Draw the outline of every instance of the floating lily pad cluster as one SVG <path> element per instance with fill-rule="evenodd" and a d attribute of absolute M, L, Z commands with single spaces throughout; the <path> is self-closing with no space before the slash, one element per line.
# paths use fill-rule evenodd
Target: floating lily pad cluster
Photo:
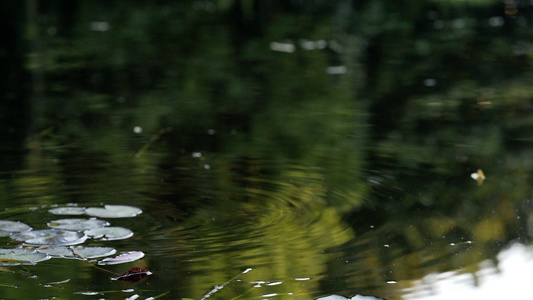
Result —
<path fill-rule="evenodd" d="M 78 246 L 88 239 L 96 239 L 102 241 L 126 239 L 133 236 L 133 232 L 127 228 L 119 227 L 111 227 L 109 222 L 96 218 L 118 218 L 133 217 L 143 213 L 141 209 L 135 207 L 122 205 L 106 205 L 102 207 L 75 207 L 69 206 L 50 209 L 49 212 L 56 215 L 88 215 L 92 218 L 76 218 L 52 220 L 46 224 L 52 229 L 35 230 L 30 226 L 21 222 L 0 220 L 0 237 L 9 237 L 14 240 L 23 242 L 23 248 L 0 249 L 0 265 L 34 264 L 52 257 L 74 259 L 94 259 L 109 256 L 117 253 L 116 249 L 109 247 L 90 247 Z M 125 253 L 112 258 L 108 258 L 98 261 L 99 265 L 117 264 L 131 262 L 144 257 L 144 253 L 140 251 L 134 251 Z"/>

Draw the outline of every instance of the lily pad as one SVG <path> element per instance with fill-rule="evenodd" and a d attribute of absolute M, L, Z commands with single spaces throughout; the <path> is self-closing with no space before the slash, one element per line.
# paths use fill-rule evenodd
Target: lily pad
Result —
<path fill-rule="evenodd" d="M 33 228 L 28 225 L 20 222 L 14 221 L 0 220 L 0 237 L 8 236 L 14 233 L 28 231 L 32 229 Z"/>
<path fill-rule="evenodd" d="M 0 249 L 0 265 L 10 265 L 31 264 L 35 264 L 38 262 L 50 259 L 50 256 L 44 253 L 39 253 L 33 250 L 29 249 L 21 249 L 18 248 L 14 249 Z"/>
<path fill-rule="evenodd" d="M 103 257 L 115 254 L 116 250 L 111 247 L 92 247 L 76 246 L 72 247 L 60 246 L 47 246 L 45 247 L 41 247 L 36 250 L 38 252 L 47 254 L 53 257 L 57 257 L 73 259 L 89 259 Z"/>
<path fill-rule="evenodd" d="M 127 228 L 119 227 L 105 227 L 101 228 L 92 229 L 85 231 L 85 234 L 91 238 L 105 240 L 115 240 L 126 239 L 133 236 L 133 232 Z"/>
<path fill-rule="evenodd" d="M 82 231 L 97 228 L 99 228 L 110 225 L 108 222 L 102 220 L 94 219 L 61 219 L 59 220 L 54 220 L 48 223 L 47 225 L 52 228 L 57 229 L 80 231 Z"/>
<path fill-rule="evenodd" d="M 68 206 L 66 207 L 62 207 L 54 208 L 47 211 L 49 212 L 56 215 L 81 215 L 85 214 L 86 207 L 78 207 Z"/>
<path fill-rule="evenodd" d="M 104 208 L 98 207 L 93 207 L 87 208 L 85 212 L 87 215 L 104 218 L 115 218 L 134 217 L 142 213 L 141 209 L 132 206 L 120 205 L 105 205 Z"/>
<path fill-rule="evenodd" d="M 22 241 L 26 244 L 31 245 L 74 245 L 83 243 L 87 238 L 85 234 L 81 232 L 50 229 L 52 230 L 39 230 L 23 232 L 14 234 L 10 236 L 13 240 Z"/>
<path fill-rule="evenodd" d="M 144 257 L 144 253 L 141 251 L 131 251 L 133 252 L 128 252 L 120 255 L 113 258 L 109 258 L 103 259 L 104 260 L 98 262 L 98 265 L 109 265 L 125 263 L 135 261 Z"/>

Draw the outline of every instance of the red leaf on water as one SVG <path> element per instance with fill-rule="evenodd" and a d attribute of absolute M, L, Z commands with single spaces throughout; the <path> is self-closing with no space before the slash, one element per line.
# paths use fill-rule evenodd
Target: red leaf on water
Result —
<path fill-rule="evenodd" d="M 132 268 L 125 272 L 120 274 L 117 276 L 112 278 L 112 280 L 118 280 L 132 282 L 137 282 L 148 276 L 153 274 L 153 273 L 146 269 L 138 267 L 132 267 Z"/>

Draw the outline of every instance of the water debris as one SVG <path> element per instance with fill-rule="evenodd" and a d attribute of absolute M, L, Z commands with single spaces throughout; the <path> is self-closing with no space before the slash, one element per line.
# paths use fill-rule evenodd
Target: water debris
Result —
<path fill-rule="evenodd" d="M 55 285 L 67 283 L 71 280 L 69 279 L 65 279 L 65 280 L 54 282 L 47 283 L 46 285 Z"/>
<path fill-rule="evenodd" d="M 137 134 L 139 134 L 143 132 L 143 131 L 142 127 L 138 126 L 136 126 L 133 128 L 133 132 Z"/>
<path fill-rule="evenodd" d="M 211 290 L 202 297 L 201 300 L 204 300 L 209 298 L 219 291 L 223 289 L 225 286 L 234 281 L 237 280 L 240 275 L 245 274 L 251 271 L 253 269 L 251 268 L 247 268 L 242 272 L 228 281 L 226 282 L 222 285 L 215 285 L 212 290 Z"/>
<path fill-rule="evenodd" d="M 171 131 L 172 129 L 171 127 L 167 127 L 162 129 L 156 134 L 152 135 L 147 143 L 138 151 L 136 153 L 134 156 L 137 158 L 139 157 L 146 152 L 151 145 L 156 141 L 164 134 Z M 141 129 L 141 132 L 137 132 L 135 133 L 139 134 L 142 132 L 142 128 L 138 127 Z M 135 128 L 134 131 L 135 132 Z"/>
<path fill-rule="evenodd" d="M 472 173 L 471 176 L 471 178 L 477 181 L 478 185 L 484 184 L 483 183 L 486 178 L 484 172 L 480 169 L 478 169 L 476 173 Z"/>

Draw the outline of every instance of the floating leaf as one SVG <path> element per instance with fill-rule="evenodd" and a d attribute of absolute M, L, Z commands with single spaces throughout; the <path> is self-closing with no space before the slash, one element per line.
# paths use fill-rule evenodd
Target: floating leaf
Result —
<path fill-rule="evenodd" d="M 133 232 L 127 228 L 119 227 L 104 227 L 102 228 L 98 228 L 85 231 L 85 234 L 91 238 L 105 240 L 115 240 L 126 239 L 133 236 Z"/>
<path fill-rule="evenodd" d="M 486 177 L 484 173 L 481 169 L 478 169 L 476 173 L 472 173 L 471 176 L 471 178 L 477 181 L 478 185 L 481 185 L 484 181 L 486 178 Z"/>
<path fill-rule="evenodd" d="M 117 276 L 112 278 L 112 280 L 118 280 L 132 282 L 137 282 L 147 277 L 148 276 L 153 274 L 153 273 L 146 269 L 138 267 L 132 267 L 132 268 L 125 272 L 120 274 Z"/>
<path fill-rule="evenodd" d="M 0 237 L 7 236 L 8 236 L 14 233 L 28 231 L 32 229 L 29 225 L 19 222 L 14 221 L 0 220 Z"/>
<path fill-rule="evenodd" d="M 108 265 L 126 263 L 134 261 L 140 259 L 144 257 L 144 253 L 140 251 L 131 251 L 133 252 L 128 252 L 120 255 L 113 258 L 107 258 L 103 260 L 98 262 L 99 265 Z"/>
<path fill-rule="evenodd" d="M 59 208 L 54 208 L 47 211 L 53 214 L 60 215 L 81 215 L 85 214 L 86 207 L 57 207 Z"/>
<path fill-rule="evenodd" d="M 76 246 L 72 247 L 58 246 L 44 246 L 46 247 L 41 247 L 36 250 L 38 252 L 47 254 L 53 257 L 59 257 L 71 259 L 89 259 L 103 257 L 115 254 L 116 250 L 110 247 L 92 247 Z"/>
<path fill-rule="evenodd" d="M 44 253 L 39 253 L 33 250 L 29 249 L 19 248 L 13 249 L 0 249 L 0 265 L 11 265 L 30 264 L 34 264 L 38 262 L 50 259 L 50 256 Z"/>
<path fill-rule="evenodd" d="M 14 234 L 10 236 L 13 240 L 22 241 L 29 245 L 74 245 L 82 243 L 88 238 L 84 233 L 74 231 L 58 230 L 53 229 L 49 230 L 39 230 L 23 232 Z"/>
<path fill-rule="evenodd" d="M 46 224 L 50 227 L 57 229 L 81 231 L 92 229 L 99 228 L 110 225 L 108 222 L 102 220 L 94 219 L 63 219 L 59 220 L 54 220 Z"/>
<path fill-rule="evenodd" d="M 97 217 L 106 218 L 115 218 L 134 217 L 142 213 L 141 209 L 135 207 L 123 205 L 105 205 L 104 208 L 95 207 L 87 208 L 85 213 L 88 215 Z"/>

